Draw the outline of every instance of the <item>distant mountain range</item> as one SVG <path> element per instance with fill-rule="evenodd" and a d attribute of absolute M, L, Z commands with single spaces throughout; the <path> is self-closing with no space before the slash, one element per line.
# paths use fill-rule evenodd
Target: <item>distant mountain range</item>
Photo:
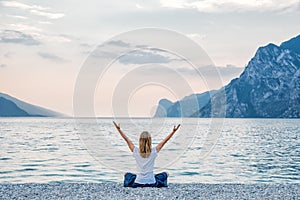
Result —
<path fill-rule="evenodd" d="M 17 99 L 6 94 L 0 93 L 0 117 L 63 117 L 64 115 L 60 113 L 56 112 L 37 106 L 32 105 Z"/>
<path fill-rule="evenodd" d="M 173 103 L 165 99 L 160 101 L 155 117 L 217 117 L 240 118 L 300 118 L 300 35 L 285 42 L 279 46 L 272 44 L 259 48 L 253 58 L 252 58 L 239 78 L 234 79 L 227 85 L 217 91 L 211 91 L 200 94 L 193 94 L 188 97 L 196 96 L 199 102 L 196 112 L 195 105 L 191 107 L 185 106 L 187 97 L 177 102 Z"/>
<path fill-rule="evenodd" d="M 209 102 L 210 98 L 210 96 L 216 93 L 218 91 L 213 90 L 213 91 L 201 93 L 202 94 L 193 94 L 182 99 L 182 100 L 175 102 L 174 103 L 166 99 L 164 99 L 160 100 L 159 105 L 156 112 L 155 117 L 190 117 L 195 113 L 199 110 L 198 109 L 203 107 Z"/>

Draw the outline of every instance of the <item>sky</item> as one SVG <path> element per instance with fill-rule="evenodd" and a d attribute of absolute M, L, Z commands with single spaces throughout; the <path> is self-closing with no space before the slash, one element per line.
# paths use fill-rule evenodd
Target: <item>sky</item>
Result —
<path fill-rule="evenodd" d="M 172 53 L 153 48 L 131 52 L 116 59 L 102 78 L 97 83 L 94 96 L 95 112 L 97 116 L 115 116 L 119 111 L 114 110 L 114 105 L 119 105 L 121 101 L 125 102 L 127 116 L 150 116 L 154 113 L 159 100 L 165 98 L 175 101 L 193 93 L 198 93 L 213 89 L 217 89 L 225 85 L 232 79 L 238 77 L 259 47 L 272 43 L 280 45 L 280 43 L 300 34 L 300 0 L 166 0 L 134 0 L 110 1 L 92 0 L 88 1 L 68 0 L 55 1 L 45 0 L 8 1 L 0 0 L 0 91 L 30 103 L 73 116 L 73 99 L 77 78 L 86 61 L 94 50 L 104 42 L 125 32 L 150 27 L 175 31 L 196 42 L 207 54 L 220 73 L 222 81 L 217 83 L 219 75 L 215 73 L 207 65 L 202 68 L 206 81 L 191 73 L 187 73 L 189 64 Z M 135 86 L 126 98 L 113 99 L 119 97 L 114 92 L 118 90 L 118 85 L 127 85 L 129 80 L 140 79 L 149 81 Z M 118 46 L 118 48 L 132 45 L 127 41 L 117 40 L 110 43 L 113 47 Z M 180 87 L 186 82 L 190 88 L 180 93 L 173 88 Z M 175 69 L 178 73 L 173 76 L 168 69 Z M 154 81 L 168 79 L 163 85 Z M 111 54 L 102 54 L 108 59 L 112 59 Z M 204 84 L 210 82 L 209 86 Z"/>

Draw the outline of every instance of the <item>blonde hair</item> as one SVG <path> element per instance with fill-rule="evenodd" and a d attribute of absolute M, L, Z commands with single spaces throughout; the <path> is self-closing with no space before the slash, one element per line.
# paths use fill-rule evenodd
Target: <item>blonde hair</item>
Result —
<path fill-rule="evenodd" d="M 140 134 L 139 143 L 139 152 L 142 157 L 145 158 L 149 157 L 150 153 L 151 153 L 152 145 L 152 141 L 150 133 L 146 131 L 145 131 Z"/>

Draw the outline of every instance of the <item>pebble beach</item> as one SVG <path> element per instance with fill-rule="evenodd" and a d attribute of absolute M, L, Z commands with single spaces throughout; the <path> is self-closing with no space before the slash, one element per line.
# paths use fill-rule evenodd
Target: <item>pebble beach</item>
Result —
<path fill-rule="evenodd" d="M 126 200 L 133 199 L 271 199 L 300 199 L 300 184 L 204 184 L 200 183 L 190 184 L 169 184 L 169 187 L 165 188 L 124 188 L 121 183 L 59 183 L 45 184 L 28 183 L 24 184 L 0 184 L 0 199 L 73 199 L 128 199 Z"/>

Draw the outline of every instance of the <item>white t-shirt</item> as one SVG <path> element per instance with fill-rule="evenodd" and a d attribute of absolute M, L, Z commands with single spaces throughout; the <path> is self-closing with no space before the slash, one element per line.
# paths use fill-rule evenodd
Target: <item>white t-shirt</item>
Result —
<path fill-rule="evenodd" d="M 154 147 L 153 147 L 149 156 L 150 157 L 144 158 L 142 157 L 139 152 L 139 148 L 135 147 L 134 148 L 133 155 L 136 161 L 137 176 L 135 180 L 135 183 L 144 184 L 152 184 L 156 182 L 154 176 L 153 172 L 154 168 L 155 159 L 157 156 L 156 148 Z"/>

